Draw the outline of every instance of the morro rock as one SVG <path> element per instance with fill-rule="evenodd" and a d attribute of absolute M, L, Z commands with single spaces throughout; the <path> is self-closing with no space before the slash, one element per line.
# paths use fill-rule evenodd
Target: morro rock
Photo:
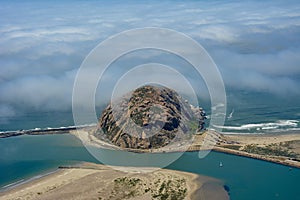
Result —
<path fill-rule="evenodd" d="M 100 139 L 113 144 L 122 148 L 143 149 L 159 148 L 167 145 L 174 141 L 178 141 L 203 128 L 204 121 L 205 117 L 202 109 L 191 106 L 187 101 L 182 99 L 175 91 L 164 87 L 146 85 L 137 89 L 121 98 L 115 102 L 109 104 L 102 114 L 96 131 L 94 135 Z"/>

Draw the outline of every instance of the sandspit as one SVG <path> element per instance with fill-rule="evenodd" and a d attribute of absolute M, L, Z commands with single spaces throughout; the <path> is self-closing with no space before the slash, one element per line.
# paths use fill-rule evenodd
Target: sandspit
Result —
<path fill-rule="evenodd" d="M 224 189 L 221 181 L 208 177 L 185 172 L 163 169 L 150 170 L 151 172 L 146 168 L 142 168 L 122 167 L 122 170 L 116 170 L 107 166 L 89 163 L 84 163 L 80 165 L 63 167 L 57 172 L 33 181 L 24 184 L 5 192 L 0 193 L 0 200 L 33 199 L 40 199 L 44 200 L 57 199 L 99 199 L 106 200 L 128 199 L 135 200 L 140 199 L 149 200 L 160 199 L 167 196 L 167 199 L 225 199 L 230 199 Z"/>

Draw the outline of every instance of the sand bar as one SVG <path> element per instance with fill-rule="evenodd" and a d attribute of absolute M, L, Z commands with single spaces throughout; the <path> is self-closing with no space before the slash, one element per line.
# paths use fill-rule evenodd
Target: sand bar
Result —
<path fill-rule="evenodd" d="M 116 170 L 107 166 L 89 163 L 85 163 L 79 166 L 62 167 L 59 171 L 41 178 L 24 184 L 5 192 L 0 193 L 0 200 L 33 199 L 41 199 L 45 200 L 56 199 L 113 199 L 140 199 L 147 200 L 158 199 L 154 196 L 161 195 L 159 189 L 165 185 L 170 185 L 164 189 L 162 193 L 167 192 L 178 195 L 178 199 L 209 199 L 206 197 L 216 196 L 220 199 L 229 199 L 227 194 L 224 189 L 221 181 L 208 177 L 185 172 L 164 169 L 150 170 L 146 168 L 137 168 L 123 167 L 123 171 Z M 215 187 L 207 187 L 207 185 L 212 185 Z M 209 198 L 213 200 L 215 198 Z"/>

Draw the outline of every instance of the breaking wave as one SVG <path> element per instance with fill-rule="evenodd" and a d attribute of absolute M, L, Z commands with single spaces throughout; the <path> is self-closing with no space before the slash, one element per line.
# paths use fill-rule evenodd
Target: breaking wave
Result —
<path fill-rule="evenodd" d="M 266 123 L 258 123 L 246 124 L 239 126 L 218 126 L 214 125 L 214 127 L 224 129 L 222 130 L 237 131 L 267 131 L 280 129 L 293 130 L 297 130 L 299 129 L 298 126 L 299 121 L 297 120 L 278 120 L 278 121 Z"/>

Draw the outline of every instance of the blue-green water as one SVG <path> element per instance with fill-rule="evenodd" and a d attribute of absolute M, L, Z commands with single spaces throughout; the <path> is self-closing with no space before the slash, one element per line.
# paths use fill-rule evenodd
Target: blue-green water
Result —
<path fill-rule="evenodd" d="M 42 136 L 23 136 L 0 139 L 1 154 L 0 161 L 0 187 L 21 180 L 56 169 L 61 165 L 73 163 L 77 161 L 86 160 L 84 161 L 98 162 L 85 150 L 80 141 L 70 135 L 44 135 Z"/>
<path fill-rule="evenodd" d="M 300 178 L 300 169 L 291 169 L 288 167 L 263 161 L 214 152 L 211 152 L 208 156 L 203 159 L 199 159 L 197 152 L 187 152 L 177 160 L 166 168 L 197 173 L 221 179 L 229 187 L 231 199 L 236 200 L 240 199 L 244 200 L 263 199 L 300 199 L 300 193 L 299 186 Z M 3 186 L 53 169 L 60 165 L 82 161 L 97 162 L 87 151 L 82 145 L 80 141 L 72 135 L 65 134 L 63 135 L 23 136 L 0 139 L 1 152 L 0 163 L 0 186 Z M 148 159 L 147 163 L 153 159 L 158 159 L 166 156 L 169 154 L 160 154 L 150 157 L 145 154 L 145 159 Z M 219 167 L 220 160 L 223 164 L 223 167 Z M 116 160 L 119 159 L 115 153 Z"/>
<path fill-rule="evenodd" d="M 223 128 L 223 133 L 268 133 L 299 131 L 300 129 L 300 106 L 298 98 L 288 98 L 275 96 L 271 96 L 267 94 L 241 91 L 227 91 L 227 112 L 225 124 Z M 5 117 L 0 116 L 0 131 L 11 131 L 23 129 L 45 128 L 50 127 L 73 126 L 74 124 L 73 118 L 71 110 L 63 112 L 41 112 L 43 111 L 22 112 L 17 115 L 9 117 L 5 116 Z M 209 115 L 211 110 L 210 103 L 199 99 L 201 105 Z M 99 111 L 98 115 L 99 117 L 104 106 L 95 109 Z M 209 118 L 206 122 L 209 124 Z"/>

